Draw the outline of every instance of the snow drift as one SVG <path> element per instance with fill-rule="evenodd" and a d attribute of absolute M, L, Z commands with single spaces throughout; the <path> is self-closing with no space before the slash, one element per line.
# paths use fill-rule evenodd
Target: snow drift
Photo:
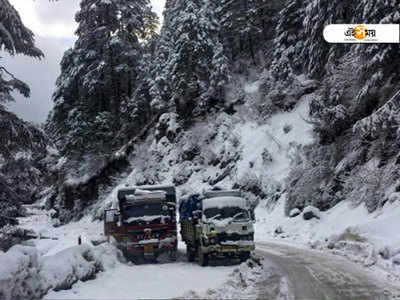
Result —
<path fill-rule="evenodd" d="M 101 245 L 97 247 L 91 247 L 88 245 L 82 245 L 69 248 L 62 251 L 52 256 L 40 256 L 36 248 L 28 246 L 16 245 L 6 252 L 0 252 L 0 264 L 1 268 L 0 277 L 0 299 L 38 299 L 42 297 L 50 290 L 56 291 L 71 288 L 73 284 L 79 281 L 83 281 L 94 279 L 97 273 L 108 268 L 112 268 L 120 257 L 123 257 L 116 248 L 108 245 Z"/>

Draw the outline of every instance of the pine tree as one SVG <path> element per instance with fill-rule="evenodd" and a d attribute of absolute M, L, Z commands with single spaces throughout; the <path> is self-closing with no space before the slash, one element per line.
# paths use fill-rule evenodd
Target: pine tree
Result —
<path fill-rule="evenodd" d="M 114 139 L 121 126 L 121 117 L 126 116 L 126 108 L 122 106 L 127 104 L 138 85 L 139 64 L 143 54 L 142 47 L 139 39 L 145 39 L 153 35 L 158 21 L 156 15 L 152 12 L 148 0 L 133 1 L 115 0 L 111 1 L 91 0 L 83 0 L 75 19 L 79 24 L 77 31 L 78 38 L 73 49 L 66 52 L 61 64 L 61 74 L 56 83 L 57 88 L 53 96 L 55 104 L 54 110 L 51 114 L 47 128 L 59 140 L 64 152 L 75 152 L 94 151 L 107 152 L 121 143 L 123 138 Z"/>
<path fill-rule="evenodd" d="M 358 105 L 357 112 L 359 119 L 367 116 L 390 99 L 393 94 L 400 88 L 399 82 L 400 78 L 399 72 L 400 64 L 398 57 L 399 50 L 400 48 L 398 44 L 372 44 L 367 47 L 360 45 L 357 47 L 356 52 L 360 58 L 360 64 L 362 67 L 360 73 L 360 80 L 363 84 L 357 96 L 357 101 Z M 374 0 L 376 1 L 361 1 L 356 9 L 362 13 L 361 19 L 367 23 L 376 24 L 396 24 L 400 22 L 400 4 L 396 1 Z M 395 91 L 391 92 L 394 87 Z"/>
<path fill-rule="evenodd" d="M 165 6 L 164 13 L 163 11 L 164 20 L 158 40 L 156 44 L 155 54 L 153 58 L 153 62 L 150 69 L 151 76 L 149 78 L 149 85 L 150 89 L 149 92 L 152 98 L 151 105 L 153 111 L 163 111 L 168 109 L 169 105 L 169 101 L 171 94 L 169 83 L 169 76 L 167 68 L 165 67 L 169 59 L 174 40 L 173 34 L 175 30 L 173 23 L 177 16 L 177 12 L 174 9 L 176 0 L 167 0 Z"/>
<path fill-rule="evenodd" d="M 305 17 L 303 22 L 305 30 L 305 41 L 302 47 L 302 56 L 304 59 L 304 66 L 310 77 L 320 79 L 326 74 L 326 68 L 327 64 L 334 64 L 336 59 L 341 57 L 351 49 L 351 44 L 329 44 L 324 40 L 322 32 L 327 24 L 351 24 L 357 21 L 357 17 L 358 13 L 356 9 L 356 3 L 353 1 L 347 1 L 337 0 L 331 1 L 317 0 L 309 2 L 305 9 Z"/>
<path fill-rule="evenodd" d="M 282 10 L 276 28 L 276 36 L 274 41 L 275 49 L 273 53 L 272 72 L 275 77 L 279 80 L 285 80 L 294 73 L 300 73 L 302 70 L 302 66 L 304 59 L 301 52 L 304 45 L 305 37 L 303 26 L 305 7 L 304 1 L 300 0 L 289 0 L 286 5 Z"/>
<path fill-rule="evenodd" d="M 279 11 L 280 5 L 273 1 L 261 0 L 221 0 L 216 3 L 218 17 L 222 28 L 221 31 L 224 38 L 224 44 L 229 54 L 231 61 L 235 60 L 240 56 L 250 57 L 255 65 L 256 63 L 256 52 L 261 49 L 266 39 L 271 38 L 274 30 L 270 30 L 274 26 L 271 21 Z"/>
<path fill-rule="evenodd" d="M 167 92 L 167 98 L 170 98 L 181 116 L 189 115 L 196 109 L 202 110 L 224 102 L 224 87 L 228 79 L 228 60 L 225 55 L 224 48 L 220 40 L 220 28 L 216 17 L 214 4 L 210 1 L 177 0 L 168 11 L 166 27 L 162 33 L 161 39 L 163 48 L 159 47 L 159 52 L 166 50 L 164 56 L 167 60 L 165 67 L 156 75 L 159 86 L 158 91 Z M 163 81 L 164 87 L 160 87 L 159 81 Z"/>
<path fill-rule="evenodd" d="M 7 52 L 11 55 L 21 54 L 40 59 L 45 55 L 37 48 L 35 47 L 33 33 L 23 25 L 22 21 L 18 13 L 12 5 L 6 0 L 0 0 L 0 50 Z M 30 91 L 29 87 L 25 83 L 18 79 L 3 66 L 0 63 L 0 104 L 14 100 L 12 95 L 12 91 L 16 90 L 26 97 L 29 97 Z"/>

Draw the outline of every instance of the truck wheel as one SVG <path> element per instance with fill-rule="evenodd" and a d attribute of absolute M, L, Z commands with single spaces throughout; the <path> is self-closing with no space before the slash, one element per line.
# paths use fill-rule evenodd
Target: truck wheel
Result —
<path fill-rule="evenodd" d="M 204 253 L 201 251 L 201 247 L 199 245 L 198 250 L 198 262 L 200 266 L 208 266 L 208 254 Z"/>
<path fill-rule="evenodd" d="M 176 250 L 171 250 L 169 253 L 169 259 L 174 262 L 177 260 L 178 254 Z"/>
<path fill-rule="evenodd" d="M 186 251 L 187 259 L 189 262 L 193 262 L 195 259 L 195 253 L 191 248 L 187 247 Z"/>
<path fill-rule="evenodd" d="M 247 261 L 250 257 L 250 252 L 248 251 L 244 252 L 241 252 L 239 256 L 241 262 L 243 262 Z"/>

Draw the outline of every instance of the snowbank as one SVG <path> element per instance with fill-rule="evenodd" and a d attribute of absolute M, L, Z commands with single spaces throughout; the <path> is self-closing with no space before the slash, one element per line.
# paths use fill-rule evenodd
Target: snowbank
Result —
<path fill-rule="evenodd" d="M 183 294 L 182 299 L 256 299 L 258 290 L 257 286 L 268 274 L 268 270 L 264 270 L 264 265 L 260 259 L 256 258 L 257 259 L 249 259 L 248 261 L 241 264 L 230 273 L 227 280 L 218 288 L 209 288 L 204 292 L 200 293 L 192 290 Z"/>
<path fill-rule="evenodd" d="M 114 267 L 121 255 L 118 250 L 111 246 L 107 245 L 103 245 L 96 247 L 91 247 L 88 245 L 82 245 L 69 248 L 56 254 L 57 255 L 40 257 L 38 251 L 33 247 L 17 245 L 6 252 L 0 252 L 0 264 L 1 268 L 0 277 L 0 299 L 37 299 L 42 297 L 50 290 L 56 291 L 71 288 L 76 282 L 89 280 L 95 278 L 95 274 L 105 269 Z"/>
<path fill-rule="evenodd" d="M 96 273 L 102 269 L 101 263 L 95 260 L 91 247 L 85 245 L 73 247 L 60 252 L 53 256 L 45 257 L 40 272 L 40 276 L 44 278 L 48 285 L 54 290 L 59 290 L 68 289 L 79 280 L 85 281 L 94 278 Z"/>
<path fill-rule="evenodd" d="M 37 299 L 42 297 L 46 293 L 49 288 L 45 283 L 42 277 L 39 275 L 40 267 L 37 251 L 32 247 L 17 245 L 8 250 L 6 253 L 0 251 L 0 264 L 1 268 L 0 277 L 0 299 Z"/>
<path fill-rule="evenodd" d="M 209 289 L 216 289 L 225 283 L 227 279 L 236 266 L 201 267 L 196 263 L 190 263 L 178 260 L 178 262 L 172 263 L 148 264 L 141 265 L 125 264 L 119 264 L 117 267 L 98 274 L 97 279 L 85 282 L 79 282 L 72 287 L 72 289 L 55 292 L 51 292 L 44 298 L 51 299 L 148 299 L 160 299 L 177 298 L 188 290 L 192 290 L 196 293 L 205 293 Z"/>
<path fill-rule="evenodd" d="M 400 202 L 388 203 L 381 209 L 370 214 L 363 203 L 355 207 L 350 202 L 342 202 L 326 212 L 318 212 L 320 219 L 314 218 L 310 220 L 304 220 L 303 213 L 293 217 L 287 217 L 284 212 L 285 200 L 284 194 L 273 209 L 269 210 L 261 204 L 256 210 L 255 240 L 260 242 L 265 241 L 278 240 L 327 251 L 345 256 L 351 260 L 367 266 L 375 265 L 386 270 L 396 276 L 400 276 L 400 264 L 398 264 L 398 256 L 400 252 Z M 277 227 L 282 230 L 276 231 Z"/>

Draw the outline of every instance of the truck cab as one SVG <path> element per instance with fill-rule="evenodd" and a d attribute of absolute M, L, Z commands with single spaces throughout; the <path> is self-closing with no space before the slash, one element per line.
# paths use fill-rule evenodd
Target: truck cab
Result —
<path fill-rule="evenodd" d="M 227 257 L 238 258 L 243 261 L 249 258 L 250 252 L 255 249 L 254 238 L 254 229 L 252 215 L 246 201 L 242 196 L 240 191 L 209 191 L 196 195 L 191 195 L 181 200 L 180 207 L 180 218 L 182 239 L 186 243 L 188 260 L 193 262 L 196 257 L 200 265 L 207 265 L 209 258 Z"/>
<path fill-rule="evenodd" d="M 171 260 L 175 260 L 177 253 L 177 235 L 176 212 L 176 195 L 174 186 L 140 186 L 136 187 L 120 189 L 118 192 L 118 205 L 119 209 L 109 210 L 105 210 L 104 223 L 105 236 L 114 238 L 118 246 L 123 252 L 126 257 L 133 260 L 144 259 L 148 261 L 155 261 L 160 254 L 167 252 Z"/>

